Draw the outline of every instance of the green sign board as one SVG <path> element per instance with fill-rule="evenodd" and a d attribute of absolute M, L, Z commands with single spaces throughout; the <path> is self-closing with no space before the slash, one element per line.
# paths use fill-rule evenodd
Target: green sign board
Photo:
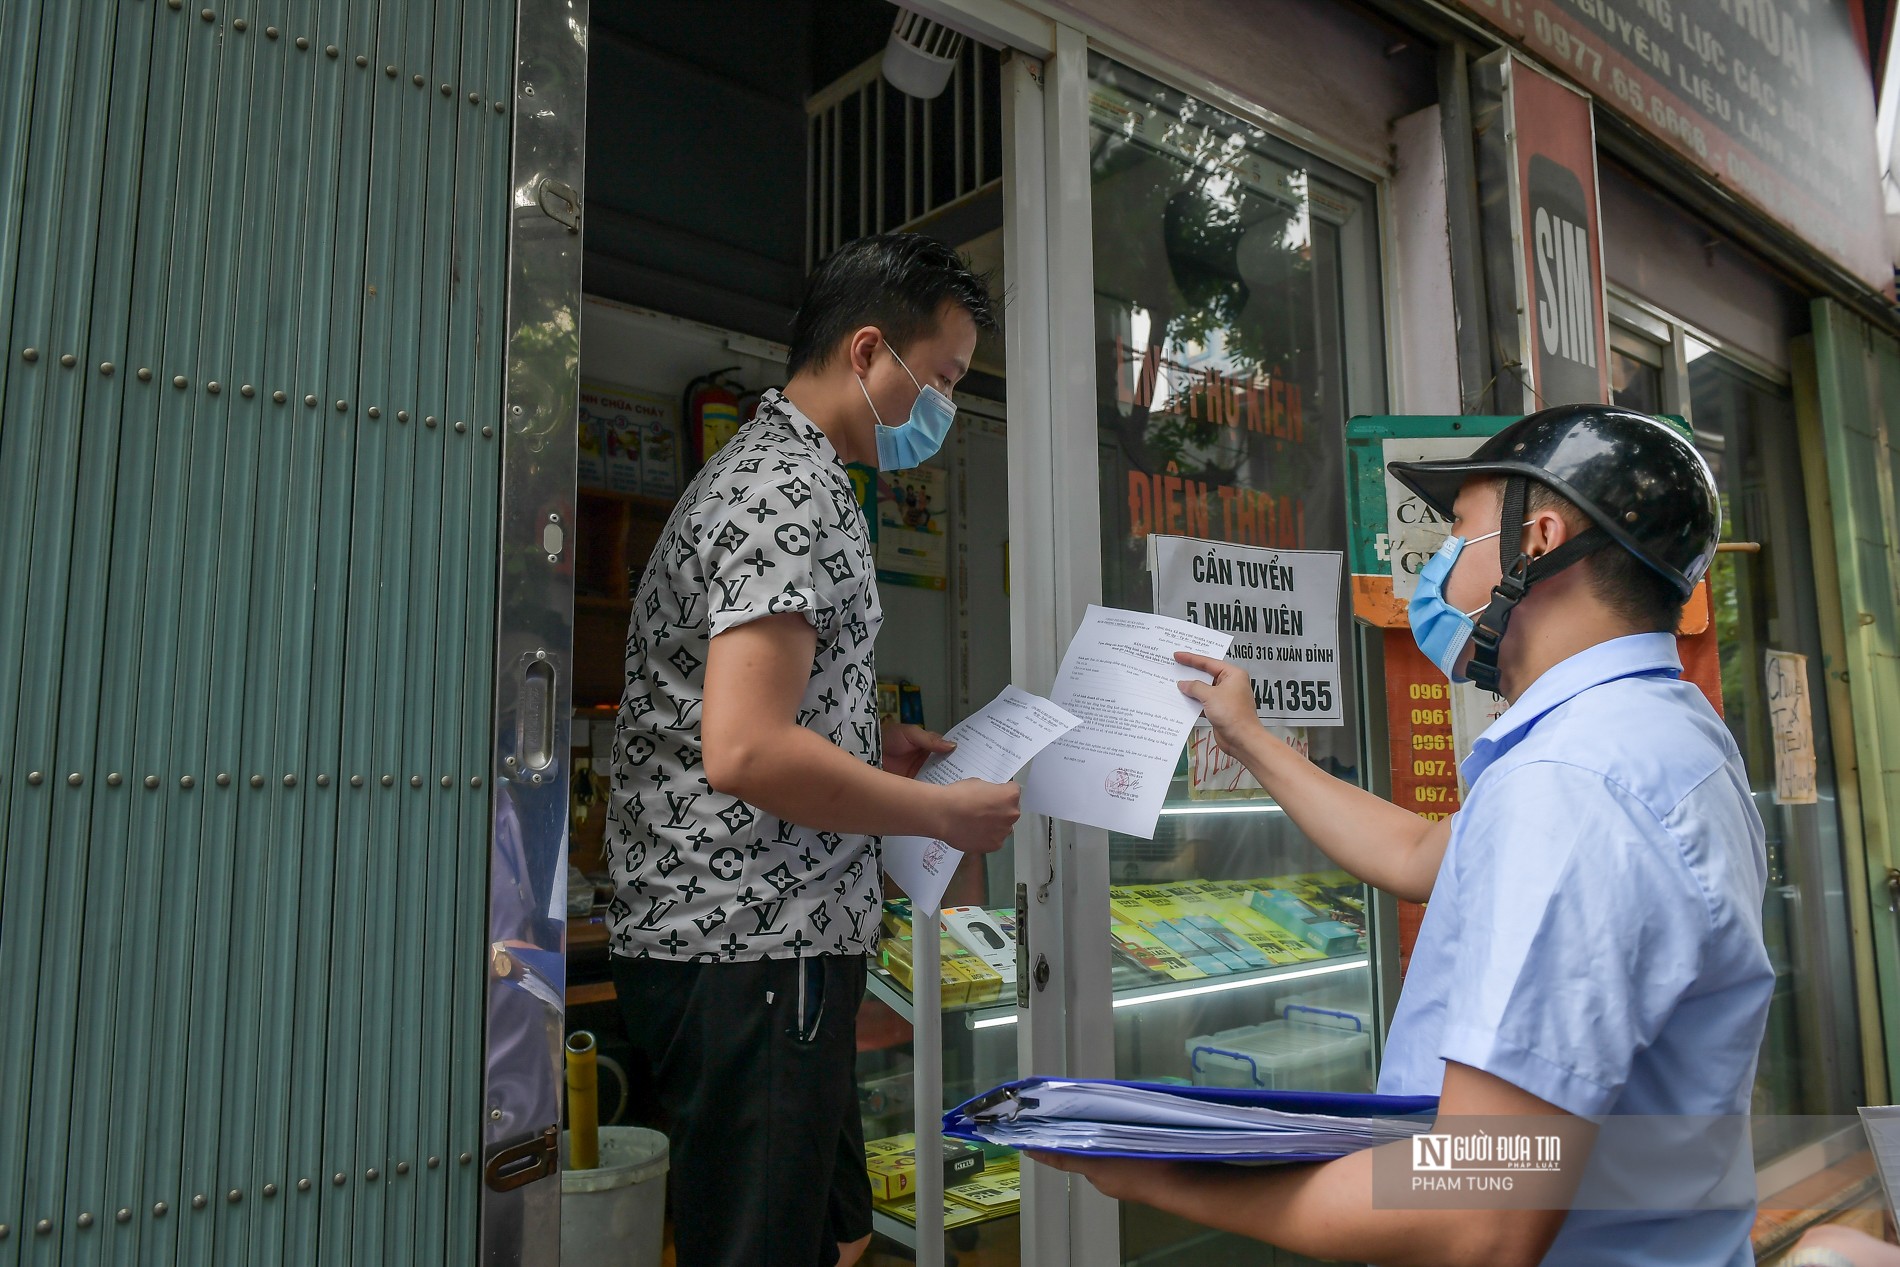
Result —
<path fill-rule="evenodd" d="M 1484 439 L 1519 419 L 1515 416 L 1469 416 L 1423 415 L 1415 416 L 1356 416 L 1347 422 L 1347 470 L 1349 490 L 1349 563 L 1355 575 L 1391 575 L 1393 546 L 1389 523 L 1385 468 L 1387 461 L 1456 456 L 1476 447 Z M 1461 450 L 1454 443 L 1461 440 L 1468 441 Z"/>

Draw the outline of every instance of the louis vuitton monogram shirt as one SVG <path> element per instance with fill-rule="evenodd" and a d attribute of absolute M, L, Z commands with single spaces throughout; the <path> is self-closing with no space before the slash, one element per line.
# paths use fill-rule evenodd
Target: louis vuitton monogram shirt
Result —
<path fill-rule="evenodd" d="M 877 838 L 812 830 L 777 818 L 711 788 L 704 775 L 700 719 L 709 642 L 724 631 L 770 614 L 800 612 L 817 631 L 817 649 L 796 722 L 870 764 L 882 760 L 873 649 L 882 617 L 867 526 L 846 468 L 825 436 L 779 392 L 767 392 L 753 420 L 707 463 L 679 500 L 637 585 L 626 652 L 626 687 L 616 724 L 605 844 L 618 893 L 610 909 L 612 950 L 619 955 L 719 962 L 832 954 L 869 954 L 876 950 L 881 896 Z"/>

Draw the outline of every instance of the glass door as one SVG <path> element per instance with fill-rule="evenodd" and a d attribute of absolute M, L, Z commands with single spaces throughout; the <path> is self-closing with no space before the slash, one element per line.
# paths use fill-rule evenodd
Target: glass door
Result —
<path fill-rule="evenodd" d="M 1164 533 L 1286 549 L 1345 550 L 1344 422 L 1351 413 L 1380 411 L 1383 378 L 1373 186 L 1272 137 L 1257 126 L 1099 55 L 1091 57 L 1089 94 L 1094 283 L 1095 390 L 1104 604 L 1152 610 L 1149 539 Z M 1153 840 L 1108 835 L 1114 1070 L 1118 1078 L 1212 1085 L 1364 1091 L 1373 1087 L 1377 1023 L 1367 942 L 1369 892 L 1320 853 L 1249 777 L 1199 732 L 1182 759 Z M 1304 1261 L 1135 1206 L 1123 1207 L 1121 1257 L 1131 1263 Z M 1338 778 L 1364 784 L 1367 776 L 1353 648 L 1343 644 L 1344 724 L 1283 730 L 1280 735 Z M 1342 592 L 1339 629 L 1353 628 Z"/>
<path fill-rule="evenodd" d="M 1725 539 L 1759 545 L 1759 549 L 1719 553 L 1709 576 L 1720 656 L 1724 719 L 1741 750 L 1767 836 L 1768 878 L 1762 925 L 1776 979 L 1753 1099 L 1756 1163 L 1762 1165 L 1809 1141 L 1827 1124 L 1814 1115 L 1845 1113 L 1863 1100 L 1848 926 L 1844 916 L 1842 850 L 1808 527 L 1791 390 L 1690 335 L 1687 340 L 1688 387 L 1697 444 L 1712 468 L 1721 495 Z M 1785 702 L 1806 692 L 1811 734 L 1804 787 L 1790 786 Z"/>

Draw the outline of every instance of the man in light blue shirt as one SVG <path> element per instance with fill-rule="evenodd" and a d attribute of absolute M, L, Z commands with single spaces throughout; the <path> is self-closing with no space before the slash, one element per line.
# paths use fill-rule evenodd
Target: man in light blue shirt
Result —
<path fill-rule="evenodd" d="M 1437 1094 L 1448 1060 L 1485 1071 L 1574 1115 L 1659 1114 L 1694 1120 L 1746 1114 L 1773 981 L 1760 926 L 1765 873 L 1763 832 L 1734 741 L 1696 687 L 1682 680 L 1673 637 L 1661 632 L 1617 637 L 1577 653 L 1543 674 L 1477 742 L 1461 766 L 1471 792 L 1454 823 L 1390 1032 L 1378 1090 L 1392 1094 Z M 1750 1265 L 1753 1207 L 1714 1209 L 1740 1174 L 1753 1197 L 1747 1132 L 1729 1131 L 1735 1150 L 1699 1184 L 1670 1173 L 1672 1210 L 1638 1193 L 1625 1209 L 1573 1211 L 1545 1262 Z M 1633 1129 L 1600 1138 L 1589 1165 L 1610 1172 L 1643 1164 L 1644 1136 Z M 1587 1191 L 1618 1180 L 1613 1173 L 1585 1179 Z"/>
<path fill-rule="evenodd" d="M 1157 1163 L 1059 1160 L 1108 1192 L 1320 1257 L 1381 1263 L 1749 1265 L 1754 1181 L 1745 1119 L 1774 979 L 1761 936 L 1765 837 L 1733 739 L 1697 688 L 1683 681 L 1672 635 L 1684 600 L 1707 569 L 1720 528 L 1709 470 L 1685 439 L 1655 419 L 1599 406 L 1568 406 L 1535 413 L 1487 440 L 1469 460 L 1392 464 L 1392 472 L 1453 523 L 1453 535 L 1423 573 L 1409 615 L 1420 649 L 1454 681 L 1474 680 L 1512 701 L 1461 763 L 1470 794 L 1458 814 L 1434 824 L 1321 773 L 1259 727 L 1245 669 L 1181 656 L 1216 680 L 1182 687 L 1203 702 L 1222 748 L 1242 760 L 1322 851 L 1367 882 L 1429 905 L 1389 1035 L 1379 1091 L 1441 1096 L 1436 1132 L 1479 1135 L 1521 1128 L 1562 1140 L 1561 1174 L 1517 1201 L 1405 1200 L 1409 1142 L 1315 1166 L 1215 1174 Z M 1494 552 L 1464 549 L 1496 537 Z"/>

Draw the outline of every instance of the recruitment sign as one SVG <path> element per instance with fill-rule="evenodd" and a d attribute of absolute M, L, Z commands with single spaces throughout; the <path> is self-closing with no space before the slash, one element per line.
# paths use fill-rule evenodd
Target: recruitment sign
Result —
<path fill-rule="evenodd" d="M 1884 242 L 1872 79 L 1846 4 L 1831 0 L 1451 0 L 1567 76 L 1598 101 L 1681 155 L 1684 159 L 1824 253 L 1871 288 L 1881 290 L 1892 278 Z"/>
<path fill-rule="evenodd" d="M 1339 640 L 1339 615 L 1343 554 L 1331 551 L 1276 550 L 1185 537 L 1150 536 L 1156 612 L 1234 635 L 1228 658 L 1249 668 L 1259 717 L 1263 722 L 1327 725 L 1343 725 Z"/>

